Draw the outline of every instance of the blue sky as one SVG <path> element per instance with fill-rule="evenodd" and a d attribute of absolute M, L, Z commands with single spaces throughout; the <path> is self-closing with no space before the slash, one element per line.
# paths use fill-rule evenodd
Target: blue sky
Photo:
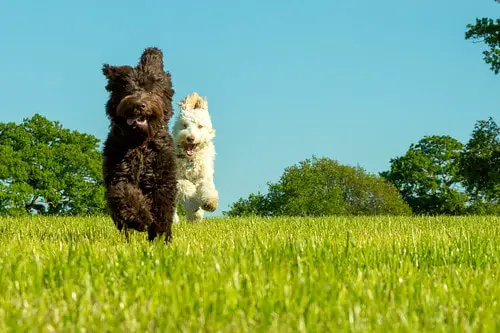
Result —
<path fill-rule="evenodd" d="M 165 68 L 172 73 L 176 101 L 194 90 L 208 97 L 213 122 L 217 132 L 216 185 L 220 193 L 220 214 L 230 203 L 255 191 L 266 191 L 268 181 L 276 181 L 286 167 L 313 155 L 331 157 L 344 164 L 362 166 L 371 173 L 387 169 L 391 158 L 404 154 L 410 144 L 429 134 L 450 135 L 466 143 L 475 121 L 492 115 L 498 123 L 500 100 L 500 75 L 495 76 L 483 62 L 481 52 L 484 46 L 464 40 L 465 26 L 477 17 L 499 17 L 500 5 L 491 0 L 484 0 L 286 1 L 93 1 L 33 1 L 0 1 L 0 121 L 19 121 L 36 113 L 61 122 L 64 127 L 90 133 L 104 140 L 109 125 L 104 110 L 107 94 L 104 89 L 105 81 L 101 71 L 102 64 L 135 64 L 146 46 L 159 46 L 165 53 Z"/>

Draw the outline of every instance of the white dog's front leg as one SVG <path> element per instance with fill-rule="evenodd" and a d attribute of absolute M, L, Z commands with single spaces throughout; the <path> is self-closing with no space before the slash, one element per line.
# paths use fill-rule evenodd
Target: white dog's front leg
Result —
<path fill-rule="evenodd" d="M 177 204 L 174 212 L 173 220 L 173 224 L 178 224 L 179 222 L 179 217 L 177 211 Z"/>
<path fill-rule="evenodd" d="M 197 189 L 195 185 L 191 182 L 189 180 L 181 179 L 177 181 L 178 192 L 177 196 L 179 201 L 184 202 L 189 199 L 196 195 Z"/>
<path fill-rule="evenodd" d="M 200 208 L 201 204 L 198 194 L 197 187 L 191 182 L 187 180 L 183 179 L 178 181 L 178 202 L 182 203 L 184 210 L 186 214 L 186 219 L 190 222 L 196 222 L 202 219 L 204 214 Z"/>
<path fill-rule="evenodd" d="M 210 179 L 206 179 L 201 182 L 198 188 L 198 195 L 201 200 L 201 205 L 202 209 L 206 211 L 213 212 L 217 209 L 218 205 L 218 193 L 212 180 Z"/>
<path fill-rule="evenodd" d="M 194 223 L 199 221 L 203 218 L 204 212 L 194 200 L 189 200 L 191 201 L 187 201 L 184 205 L 184 208 L 186 212 L 186 218 L 189 222 Z"/>

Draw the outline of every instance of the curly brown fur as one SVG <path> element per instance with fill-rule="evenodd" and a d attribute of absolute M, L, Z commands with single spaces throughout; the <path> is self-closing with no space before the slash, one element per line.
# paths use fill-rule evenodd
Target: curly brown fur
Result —
<path fill-rule="evenodd" d="M 163 53 L 157 48 L 147 48 L 143 53 L 137 66 L 112 66 L 105 64 L 102 70 L 108 81 L 106 87 L 110 95 L 106 105 L 106 113 L 110 121 L 110 131 L 104 144 L 103 157 L 103 173 L 107 200 L 113 221 L 119 230 L 133 229 L 139 231 L 148 231 L 149 239 L 153 240 L 158 235 L 164 234 L 166 243 L 171 239 L 171 228 L 175 207 L 175 200 L 177 192 L 173 142 L 167 124 L 173 114 L 172 103 L 173 92 L 170 74 L 163 69 Z"/>

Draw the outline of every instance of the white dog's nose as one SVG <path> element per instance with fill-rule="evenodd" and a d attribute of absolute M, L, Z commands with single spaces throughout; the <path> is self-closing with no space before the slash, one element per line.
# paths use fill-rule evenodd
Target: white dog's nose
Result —
<path fill-rule="evenodd" d="M 193 135 L 191 135 L 187 137 L 186 140 L 186 141 L 190 143 L 194 142 L 195 138 Z"/>

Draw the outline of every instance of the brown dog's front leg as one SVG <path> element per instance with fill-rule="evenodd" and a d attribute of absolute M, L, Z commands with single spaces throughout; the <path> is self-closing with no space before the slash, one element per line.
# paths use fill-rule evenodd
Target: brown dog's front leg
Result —
<path fill-rule="evenodd" d="M 147 201 L 141 190 L 132 184 L 124 182 L 119 182 L 111 186 L 108 192 L 108 202 L 113 215 L 113 219 L 117 225 L 122 225 L 126 228 L 134 229 L 140 231 L 144 231 L 147 227 L 153 223 L 153 219 L 149 210 Z"/>

